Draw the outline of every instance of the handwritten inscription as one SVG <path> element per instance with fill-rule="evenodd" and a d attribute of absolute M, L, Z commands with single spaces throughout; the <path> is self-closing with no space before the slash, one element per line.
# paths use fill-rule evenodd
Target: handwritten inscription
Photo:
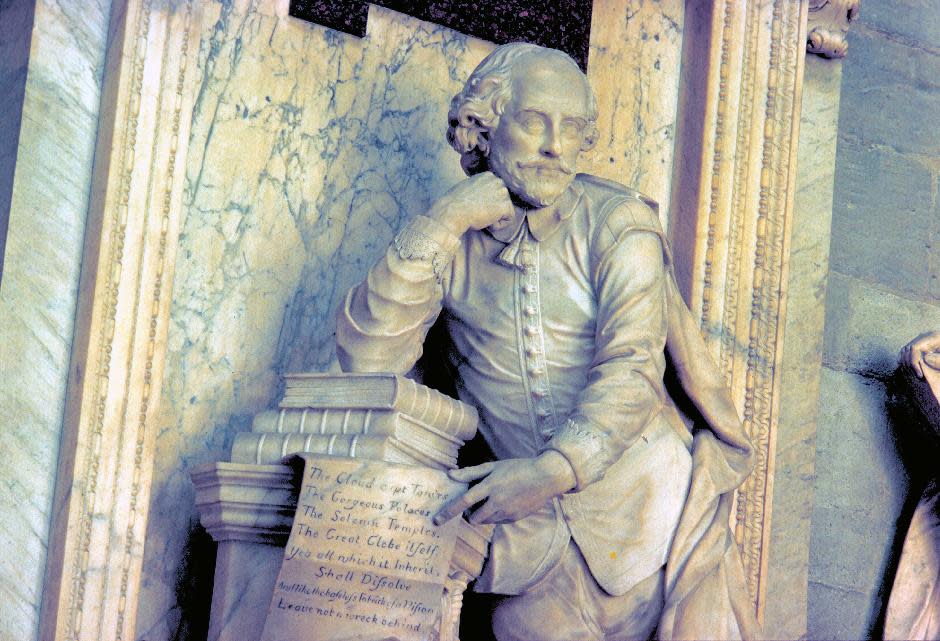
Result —
<path fill-rule="evenodd" d="M 450 480 L 441 472 L 427 468 L 315 455 L 302 455 L 306 465 L 295 519 L 265 625 L 262 641 L 339 641 L 393 637 L 406 641 L 427 641 L 436 638 L 440 617 L 442 594 L 456 537 L 453 523 L 437 528 L 430 520 L 440 507 L 466 488 Z"/>

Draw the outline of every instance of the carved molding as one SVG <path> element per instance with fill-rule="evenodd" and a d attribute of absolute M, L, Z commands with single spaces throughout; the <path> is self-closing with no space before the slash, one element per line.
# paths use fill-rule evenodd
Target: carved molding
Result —
<path fill-rule="evenodd" d="M 758 453 L 757 468 L 737 493 L 733 519 L 734 532 L 743 556 L 747 581 L 760 620 L 764 609 L 776 426 L 779 401 L 779 369 L 786 304 L 786 283 L 802 85 L 807 1 L 781 0 L 763 3 L 722 0 L 702 19 L 710 21 L 710 35 L 702 38 L 696 57 L 707 59 L 707 70 L 697 69 L 684 81 L 697 86 L 688 94 L 700 97 L 701 103 L 683 106 L 701 119 L 701 131 L 692 128 L 680 135 L 679 144 L 689 151 L 681 161 L 673 194 L 673 209 L 685 218 L 669 221 L 677 255 L 677 273 L 685 282 L 680 283 L 693 311 L 699 316 L 713 355 L 728 383 Z"/>
<path fill-rule="evenodd" d="M 287 542 L 296 508 L 299 483 L 293 470 L 285 465 L 263 465 L 228 463 L 213 463 L 196 468 L 191 474 L 195 492 L 195 503 L 198 509 L 201 523 L 216 542 L 239 541 L 284 546 Z"/>
<path fill-rule="evenodd" d="M 47 640 L 133 639 L 150 489 L 155 432 L 154 415 L 161 386 L 184 181 L 184 168 L 191 120 L 200 13 L 195 0 L 154 3 L 150 0 L 126 0 L 113 3 L 111 22 L 112 43 L 108 50 L 81 276 L 77 316 L 42 607 L 40 638 Z"/>
<path fill-rule="evenodd" d="M 847 35 L 849 24 L 857 18 L 859 10 L 860 0 L 809 0 L 808 19 L 807 51 L 828 58 L 844 58 L 848 48 Z"/>

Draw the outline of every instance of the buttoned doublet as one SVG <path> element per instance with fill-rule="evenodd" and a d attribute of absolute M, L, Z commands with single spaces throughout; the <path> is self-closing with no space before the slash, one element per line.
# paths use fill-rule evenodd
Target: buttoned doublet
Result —
<path fill-rule="evenodd" d="M 557 450 L 570 462 L 578 485 L 529 517 L 496 528 L 487 565 L 476 589 L 517 595 L 541 579 L 559 560 L 573 537 L 598 583 L 608 594 L 621 595 L 663 566 L 685 501 L 691 476 L 690 435 L 667 399 L 663 384 L 667 325 L 666 288 L 668 249 L 655 212 L 634 192 L 611 182 L 580 173 L 556 206 L 521 216 L 499 230 L 469 231 L 458 239 L 432 219 L 418 215 L 401 233 L 364 282 L 350 292 L 339 312 L 337 328 L 338 356 L 345 371 L 409 371 L 419 357 L 427 331 L 440 315 L 453 346 L 448 355 L 461 399 L 479 408 L 482 433 L 498 459 L 532 457 L 548 449 Z"/>

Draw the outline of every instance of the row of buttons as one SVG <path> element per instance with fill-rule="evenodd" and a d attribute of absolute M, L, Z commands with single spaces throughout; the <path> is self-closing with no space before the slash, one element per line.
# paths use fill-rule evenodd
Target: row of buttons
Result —
<path fill-rule="evenodd" d="M 517 265 L 522 268 L 521 301 L 522 313 L 526 319 L 526 324 L 523 329 L 526 367 L 531 395 L 534 400 L 532 404 L 539 421 L 538 434 L 547 441 L 555 431 L 552 403 L 548 389 L 548 382 L 545 378 L 545 364 L 541 349 L 540 322 L 538 315 L 538 296 L 536 264 L 536 251 L 525 247 L 531 242 L 527 234 L 523 241 L 523 249 L 518 253 Z"/>

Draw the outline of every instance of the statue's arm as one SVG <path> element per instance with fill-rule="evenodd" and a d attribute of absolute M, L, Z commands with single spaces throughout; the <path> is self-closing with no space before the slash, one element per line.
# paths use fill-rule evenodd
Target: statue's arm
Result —
<path fill-rule="evenodd" d="M 668 325 L 667 346 L 679 380 L 686 394 L 700 412 L 714 433 L 725 442 L 742 451 L 746 455 L 745 468 L 753 464 L 753 452 L 726 384 L 706 345 L 699 325 L 680 294 L 674 276 L 670 273 L 667 278 L 667 293 Z"/>
<path fill-rule="evenodd" d="M 639 217 L 648 218 L 648 212 L 633 212 L 630 208 L 647 208 L 642 202 L 632 200 L 610 214 L 594 245 L 594 279 L 597 304 L 595 354 L 586 384 L 573 411 L 564 427 L 548 442 L 547 447 L 562 453 L 574 471 L 578 490 L 601 478 L 607 470 L 642 433 L 664 402 L 662 367 L 667 326 L 666 307 L 666 275 L 662 242 L 656 233 L 638 228 L 634 223 Z"/>
<path fill-rule="evenodd" d="M 404 374 L 412 368 L 421 355 L 424 338 L 440 311 L 453 257 L 464 235 L 471 229 L 480 230 L 513 216 L 513 206 L 504 183 L 490 172 L 483 172 L 459 182 L 433 204 L 426 216 L 417 216 L 399 233 L 383 258 L 370 271 L 365 281 L 349 292 L 337 314 L 337 357 L 343 370 L 349 372 L 391 372 Z"/>
<path fill-rule="evenodd" d="M 428 330 L 440 312 L 443 293 L 443 281 L 460 240 L 449 228 L 427 216 L 417 216 L 400 232 L 383 257 L 370 270 L 365 280 L 348 292 L 337 313 L 337 355 L 343 371 L 362 372 L 393 372 L 403 374 L 410 370 L 421 355 L 423 342 Z"/>

